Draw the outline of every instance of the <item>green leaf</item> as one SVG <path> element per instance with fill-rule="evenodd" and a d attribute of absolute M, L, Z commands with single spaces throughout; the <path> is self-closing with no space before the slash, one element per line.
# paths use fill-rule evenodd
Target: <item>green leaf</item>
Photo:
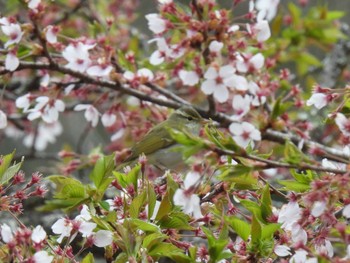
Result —
<path fill-rule="evenodd" d="M 130 185 L 133 185 L 135 190 L 137 189 L 137 181 L 139 173 L 141 168 L 140 164 L 136 164 L 131 170 L 131 171 L 126 174 L 115 171 L 113 173 L 117 180 L 120 185 L 124 188 L 125 188 Z"/>
<path fill-rule="evenodd" d="M 114 155 L 111 155 L 107 156 L 101 156 L 96 162 L 94 168 L 89 177 L 93 182 L 95 186 L 99 191 L 104 192 L 112 181 L 113 179 L 112 177 L 111 179 L 112 172 L 114 168 Z"/>
<path fill-rule="evenodd" d="M 90 251 L 82 260 L 81 263 L 93 263 L 95 262 L 94 259 L 93 255 Z"/>
<path fill-rule="evenodd" d="M 310 185 L 289 180 L 279 180 L 278 183 L 285 186 L 285 189 L 288 191 L 293 191 L 301 193 L 304 192 L 308 191 L 310 189 Z"/>
<path fill-rule="evenodd" d="M 169 192 L 166 192 L 166 193 L 163 198 L 160 204 L 160 206 L 157 214 L 155 220 L 159 220 L 163 218 L 164 216 L 169 214 L 172 209 L 172 204 L 171 200 L 169 196 Z"/>
<path fill-rule="evenodd" d="M 273 236 L 276 231 L 279 230 L 281 225 L 276 223 L 271 223 L 273 224 L 269 224 L 262 227 L 262 231 L 261 238 L 264 239 L 273 239 Z"/>
<path fill-rule="evenodd" d="M 251 228 L 251 226 L 246 222 L 242 220 L 235 217 L 227 217 L 226 219 L 230 225 L 231 227 L 235 232 L 239 236 L 245 241 L 247 242 L 250 234 Z"/>
<path fill-rule="evenodd" d="M 187 215 L 182 212 L 171 212 L 171 213 L 162 217 L 158 222 L 158 224 L 161 228 L 165 229 L 174 228 L 172 229 L 187 230 L 191 230 L 194 228 L 189 225 L 189 219 L 188 215 Z"/>
<path fill-rule="evenodd" d="M 23 161 L 22 161 L 18 163 L 9 167 L 1 177 L 0 184 L 2 185 L 8 183 L 13 177 L 20 169 Z"/>
<path fill-rule="evenodd" d="M 131 218 L 138 218 L 140 211 L 141 207 L 145 204 L 146 200 L 146 192 L 142 192 L 142 193 L 135 197 L 131 203 L 129 209 L 129 211 Z"/>
<path fill-rule="evenodd" d="M 151 233 L 153 234 L 148 234 L 143 240 L 142 246 L 148 250 L 150 250 L 152 246 L 165 240 L 168 236 L 164 234 L 160 233 Z"/>
<path fill-rule="evenodd" d="M 285 161 L 291 164 L 299 164 L 306 160 L 307 158 L 298 148 L 298 147 L 291 142 L 290 141 L 286 141 L 285 145 L 284 152 Z"/>
<path fill-rule="evenodd" d="M 300 8 L 293 3 L 289 2 L 288 5 L 288 9 L 291 14 L 293 23 L 293 25 L 298 25 L 300 22 L 301 15 L 301 11 Z"/>
<path fill-rule="evenodd" d="M 251 240 L 253 244 L 255 243 L 259 243 L 260 240 L 262 235 L 262 227 L 259 221 L 255 215 L 254 214 L 252 218 L 251 233 Z"/>
<path fill-rule="evenodd" d="M 2 161 L 0 165 L 0 179 L 2 180 L 4 174 L 10 165 L 14 156 L 15 152 L 14 150 L 13 152 L 4 156 L 1 156 L 1 161 Z"/>
<path fill-rule="evenodd" d="M 155 232 L 160 233 L 160 228 L 156 225 L 152 223 L 146 222 L 139 219 L 134 218 L 129 220 L 129 222 L 137 228 L 135 229 L 141 230 L 145 232 Z"/>
<path fill-rule="evenodd" d="M 241 200 L 240 201 L 241 205 L 243 206 L 254 215 L 261 221 L 265 221 L 262 216 L 260 205 L 255 202 L 245 199 Z"/>
<path fill-rule="evenodd" d="M 165 257 L 173 259 L 176 262 L 181 262 L 179 263 L 186 262 L 191 262 L 191 261 L 189 257 L 185 255 L 184 251 L 176 246 L 170 243 L 166 243 L 162 242 L 164 243 L 158 243 L 157 245 L 153 246 L 151 250 L 149 250 L 148 254 L 153 257 L 159 258 L 161 257 Z"/>
<path fill-rule="evenodd" d="M 270 188 L 268 184 L 267 183 L 265 187 L 264 187 L 261 199 L 261 210 L 262 216 L 265 221 L 267 221 L 267 218 L 272 215 L 272 201 L 270 193 Z"/>
<path fill-rule="evenodd" d="M 225 254 L 223 255 L 224 250 L 229 241 L 228 236 L 228 231 L 227 227 L 223 227 L 222 231 L 217 239 L 215 237 L 212 232 L 208 229 L 204 227 L 202 227 L 202 231 L 204 232 L 207 237 L 209 249 L 210 262 L 216 262 L 223 258 L 224 255 L 226 256 L 226 254 Z"/>
<path fill-rule="evenodd" d="M 147 188 L 148 190 L 147 197 L 148 195 L 148 221 L 153 216 L 154 210 L 156 203 L 156 194 L 153 187 L 152 187 L 150 183 Z"/>

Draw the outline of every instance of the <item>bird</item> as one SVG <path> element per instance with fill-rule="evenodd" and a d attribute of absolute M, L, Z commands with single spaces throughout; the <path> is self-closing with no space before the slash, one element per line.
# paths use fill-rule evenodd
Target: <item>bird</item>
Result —
<path fill-rule="evenodd" d="M 147 163 L 151 164 L 162 170 L 177 170 L 183 161 L 182 154 L 179 150 L 180 144 L 174 139 L 173 139 L 169 130 L 175 130 L 192 134 L 198 136 L 201 128 L 208 120 L 204 119 L 192 106 L 183 106 L 176 110 L 164 121 L 155 126 L 138 142 L 131 148 L 130 154 L 122 164 L 118 166 L 118 171 L 122 168 L 136 164 L 141 154 L 145 155 L 147 159 Z"/>

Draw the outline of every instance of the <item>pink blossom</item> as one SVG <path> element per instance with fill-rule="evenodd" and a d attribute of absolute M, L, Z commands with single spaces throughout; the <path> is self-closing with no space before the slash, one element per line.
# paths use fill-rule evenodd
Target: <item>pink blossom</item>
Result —
<path fill-rule="evenodd" d="M 156 34 L 160 34 L 167 30 L 167 21 L 162 18 L 159 14 L 155 14 L 153 13 L 145 16 L 148 21 L 148 26 L 151 31 Z"/>
<path fill-rule="evenodd" d="M 246 148 L 248 145 L 250 141 L 253 147 L 254 145 L 254 141 L 260 141 L 261 139 L 261 134 L 259 130 L 257 129 L 251 124 L 247 122 L 244 122 L 240 123 L 232 123 L 229 127 L 230 132 L 233 134 L 233 138 L 238 145 L 243 148 Z"/>
<path fill-rule="evenodd" d="M 87 104 L 79 104 L 74 107 L 74 111 L 85 111 L 84 115 L 85 119 L 89 122 L 91 122 L 92 127 L 96 127 L 98 123 L 100 113 L 98 111 L 93 105 Z"/>

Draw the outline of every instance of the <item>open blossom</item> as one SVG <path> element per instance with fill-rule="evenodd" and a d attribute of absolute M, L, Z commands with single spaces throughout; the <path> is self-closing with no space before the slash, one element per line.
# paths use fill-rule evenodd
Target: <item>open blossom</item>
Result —
<path fill-rule="evenodd" d="M 15 103 L 17 108 L 22 109 L 23 109 L 24 112 L 27 112 L 29 108 L 31 103 L 32 97 L 31 93 L 28 93 L 24 95 L 17 98 Z"/>
<path fill-rule="evenodd" d="M 12 240 L 13 240 L 14 237 L 11 229 L 10 226 L 9 226 L 5 223 L 1 225 L 1 236 L 2 240 L 4 243 L 8 243 Z"/>
<path fill-rule="evenodd" d="M 107 65 L 99 64 L 98 65 L 94 65 L 90 67 L 87 69 L 87 73 L 91 76 L 102 77 L 108 77 L 113 68 L 111 65 Z"/>
<path fill-rule="evenodd" d="M 111 231 L 107 230 L 100 230 L 95 233 L 92 234 L 93 238 L 93 242 L 95 246 L 100 247 L 105 247 L 111 244 L 112 244 L 113 240 L 113 234 Z"/>
<path fill-rule="evenodd" d="M 200 206 L 200 198 L 195 194 L 193 192 L 195 189 L 195 185 L 199 182 L 200 178 L 201 178 L 199 173 L 195 172 L 191 172 L 186 175 L 186 177 L 184 181 L 184 189 L 177 189 L 175 193 L 173 198 L 175 206 L 176 205 L 181 206 L 182 209 L 184 213 L 191 215 L 196 219 L 203 217 Z"/>
<path fill-rule="evenodd" d="M 323 244 L 315 245 L 315 247 L 316 251 L 320 254 L 324 254 L 331 258 L 334 256 L 334 250 L 332 244 L 329 240 L 325 239 Z"/>
<path fill-rule="evenodd" d="M 269 25 L 267 21 L 266 20 L 262 20 L 260 21 L 259 21 L 255 24 L 251 25 L 249 24 L 248 23 L 246 27 L 249 34 L 256 38 L 258 42 L 263 42 L 270 38 L 271 37 L 271 33 Z"/>
<path fill-rule="evenodd" d="M 53 261 L 54 257 L 48 254 L 48 252 L 44 251 L 40 251 L 36 252 L 33 256 L 34 263 L 51 263 Z"/>
<path fill-rule="evenodd" d="M 44 239 L 45 241 L 46 235 L 47 235 L 45 231 L 41 225 L 39 225 L 35 227 L 32 232 L 31 238 L 35 243 L 39 243 L 43 241 Z"/>
<path fill-rule="evenodd" d="M 87 104 L 79 104 L 74 107 L 74 111 L 85 111 L 84 115 L 85 119 L 89 122 L 91 122 L 92 127 L 96 127 L 98 123 L 100 113 L 98 111 L 93 105 Z"/>
<path fill-rule="evenodd" d="M 199 81 L 199 77 L 197 73 L 195 71 L 191 71 L 181 70 L 179 72 L 179 77 L 184 85 L 192 86 L 196 85 Z"/>
<path fill-rule="evenodd" d="M 59 112 L 63 112 L 65 108 L 65 105 L 63 101 L 58 99 L 52 100 L 49 97 L 45 96 L 41 96 L 35 99 L 37 103 L 33 109 L 28 110 L 29 114 L 28 115 L 28 120 L 33 120 L 38 118 L 41 117 L 44 122 L 48 123 L 52 123 L 57 122 L 59 116 Z"/>
<path fill-rule="evenodd" d="M 35 141 L 34 149 L 38 151 L 42 151 L 46 149 L 49 143 L 55 143 L 56 141 L 56 137 L 57 137 L 62 134 L 63 129 L 61 123 L 57 121 L 58 122 L 51 123 L 47 123 L 43 122 L 39 123 L 39 125 L 36 133 L 34 132 L 28 134 L 24 137 L 23 142 L 23 144 L 30 149 Z"/>
<path fill-rule="evenodd" d="M 261 134 L 259 130 L 257 129 L 251 124 L 247 122 L 244 122 L 240 123 L 231 123 L 229 127 L 230 132 L 233 134 L 233 138 L 238 145 L 243 148 L 246 148 L 248 145 L 250 141 L 253 147 L 254 143 L 254 141 L 260 141 L 261 139 Z"/>
<path fill-rule="evenodd" d="M 32 10 L 36 11 L 39 6 L 41 2 L 41 0 L 30 0 L 28 3 L 28 8 L 32 9 Z"/>
<path fill-rule="evenodd" d="M 275 254 L 281 257 L 284 257 L 292 255 L 291 250 L 288 246 L 282 245 L 277 245 L 276 247 L 275 245 L 274 252 Z"/>
<path fill-rule="evenodd" d="M 163 38 L 156 38 L 154 39 L 149 41 L 149 43 L 156 42 L 157 46 L 157 50 L 152 53 L 150 57 L 150 63 L 153 65 L 159 65 L 165 61 L 165 59 L 169 58 L 171 59 L 175 59 L 179 58 L 184 54 L 185 50 L 182 46 L 178 45 L 168 45 L 165 39 Z"/>
<path fill-rule="evenodd" d="M 337 113 L 336 115 L 335 122 L 342 133 L 346 136 L 350 136 L 350 120 L 345 117 L 342 113 Z"/>
<path fill-rule="evenodd" d="M 0 20 L 1 28 L 1 29 L 5 35 L 9 37 L 9 40 L 5 43 L 4 47 L 7 48 L 11 45 L 14 44 L 16 44 L 20 42 L 22 37 L 24 33 L 23 33 L 19 24 L 11 23 L 9 22 L 7 18 L 3 18 Z"/>
<path fill-rule="evenodd" d="M 95 47 L 95 45 L 88 45 L 84 44 L 80 42 L 76 44 L 71 44 L 66 47 L 62 53 L 62 55 L 69 63 L 65 66 L 70 69 L 81 72 L 85 72 L 90 65 L 91 61 L 89 57 L 89 50 Z"/>
<path fill-rule="evenodd" d="M 124 78 L 128 81 L 135 86 L 137 86 L 141 83 L 145 83 L 150 82 L 154 79 L 154 75 L 152 71 L 146 68 L 141 68 L 135 73 L 134 73 L 130 71 L 125 71 L 123 75 Z"/>
<path fill-rule="evenodd" d="M 231 117 L 232 120 L 239 120 L 249 112 L 251 103 L 251 98 L 249 95 L 245 95 L 244 97 L 241 95 L 234 95 L 232 102 L 232 107 L 234 111 L 234 113 Z"/>
<path fill-rule="evenodd" d="M 265 62 L 264 56 L 260 53 L 258 53 L 254 55 L 253 56 L 245 54 L 237 54 L 236 59 L 236 66 L 238 72 L 245 73 L 261 69 L 264 65 L 264 60 Z"/>
<path fill-rule="evenodd" d="M 151 31 L 156 34 L 160 34 L 167 30 L 167 21 L 162 18 L 159 14 L 155 14 L 153 13 L 145 16 L 148 21 L 148 26 Z"/>
<path fill-rule="evenodd" d="M 110 127 L 116 122 L 117 118 L 117 116 L 115 114 L 108 111 L 104 113 L 101 118 L 101 121 L 104 127 Z"/>
<path fill-rule="evenodd" d="M 350 218 L 350 204 L 346 204 L 348 205 L 344 206 L 342 213 L 344 217 L 349 218 Z"/>
<path fill-rule="evenodd" d="M 58 30 L 59 30 L 57 26 L 48 25 L 45 29 L 45 36 L 48 43 L 53 44 L 57 43 L 57 36 Z"/>
<path fill-rule="evenodd" d="M 220 52 L 224 45 L 222 42 L 219 42 L 215 40 L 211 42 L 209 46 L 209 50 L 211 55 L 217 55 L 215 56 L 219 55 Z"/>
<path fill-rule="evenodd" d="M 7 127 L 7 117 L 5 113 L 1 110 L 0 111 L 0 129 L 3 129 Z"/>
<path fill-rule="evenodd" d="M 257 19 L 259 20 L 264 19 L 268 19 L 266 20 L 270 21 L 276 16 L 277 10 L 280 0 L 256 0 L 255 5 L 255 7 L 258 11 L 258 15 Z"/>
<path fill-rule="evenodd" d="M 209 67 L 204 76 L 205 80 L 201 86 L 201 90 L 207 95 L 213 95 L 216 100 L 221 103 L 228 101 L 229 93 L 227 87 L 234 88 L 233 78 L 235 70 L 231 65 L 227 65 L 217 69 L 213 67 Z"/>
<path fill-rule="evenodd" d="M 313 93 L 311 97 L 307 100 L 306 105 L 309 106 L 314 106 L 318 109 L 320 109 L 324 107 L 335 98 L 334 97 L 332 94 L 316 93 L 318 92 L 314 93 Z"/>
<path fill-rule="evenodd" d="M 18 67 L 20 63 L 20 62 L 15 53 L 11 51 L 7 53 L 5 61 L 5 69 L 11 71 L 15 71 Z"/>
<path fill-rule="evenodd" d="M 286 205 L 282 206 L 281 210 L 279 211 L 278 218 L 278 223 L 280 223 L 282 224 L 281 228 L 288 230 L 290 230 L 294 224 L 295 223 L 301 218 L 301 210 L 297 202 L 290 202 Z"/>
<path fill-rule="evenodd" d="M 311 211 L 311 215 L 315 216 L 313 217 L 318 217 L 323 214 L 326 209 L 326 202 L 324 201 L 316 201 L 313 206 Z"/>
<path fill-rule="evenodd" d="M 266 98 L 261 91 L 260 87 L 253 81 L 249 81 L 248 86 L 249 91 L 251 95 L 253 95 L 251 104 L 253 105 L 251 106 L 259 106 L 265 103 L 266 102 Z"/>

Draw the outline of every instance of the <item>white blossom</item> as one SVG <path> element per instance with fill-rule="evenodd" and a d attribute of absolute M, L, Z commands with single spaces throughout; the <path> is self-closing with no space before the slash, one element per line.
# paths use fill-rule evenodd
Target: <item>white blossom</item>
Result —
<path fill-rule="evenodd" d="M 108 111 L 104 113 L 101 118 L 101 121 L 104 127 L 110 127 L 116 122 L 117 118 L 118 117 L 114 114 Z"/>
<path fill-rule="evenodd" d="M 157 46 L 157 50 L 152 53 L 150 57 L 150 63 L 153 65 L 159 65 L 164 62 L 166 58 L 175 59 L 179 58 L 184 54 L 185 50 L 182 46 L 178 45 L 171 45 L 169 46 L 164 38 L 156 38 L 154 39 L 149 41 L 149 43 L 156 42 Z"/>
<path fill-rule="evenodd" d="M 331 258 L 334 256 L 334 251 L 333 247 L 331 243 L 328 239 L 325 239 L 324 244 L 319 245 L 315 245 L 315 247 L 316 251 L 320 254 L 324 254 Z"/>
<path fill-rule="evenodd" d="M 177 189 L 175 193 L 173 198 L 174 202 L 174 204 L 180 206 L 182 209 L 184 213 L 191 215 L 196 219 L 202 218 L 203 216 L 201 212 L 200 203 L 200 198 L 195 194 L 191 190 L 192 187 L 199 182 L 200 178 L 201 178 L 199 173 L 195 172 L 191 172 L 189 173 L 188 173 L 184 181 L 184 189 Z"/>
<path fill-rule="evenodd" d="M 27 118 L 32 121 L 33 120 L 38 118 L 41 117 L 43 121 L 50 124 L 51 123 L 56 123 L 59 117 L 59 112 L 63 112 L 65 108 L 65 105 L 63 101 L 58 99 L 52 100 L 49 97 L 45 96 L 41 96 L 36 98 L 37 103 L 33 109 L 28 110 L 29 113 Z"/>
<path fill-rule="evenodd" d="M 322 93 L 313 93 L 311 97 L 307 100 L 306 104 L 307 106 L 311 106 L 313 105 L 318 109 L 320 109 L 324 107 L 329 103 L 328 96 L 326 94 Z"/>
<path fill-rule="evenodd" d="M 37 11 L 37 9 L 39 6 L 41 2 L 41 0 L 30 0 L 28 3 L 28 8 L 32 9 L 33 11 Z"/>
<path fill-rule="evenodd" d="M 32 95 L 29 93 L 26 94 L 17 98 L 15 103 L 17 108 L 22 109 L 23 109 L 24 112 L 27 112 L 30 106 L 31 100 Z"/>
<path fill-rule="evenodd" d="M 98 64 L 100 65 L 94 65 L 90 67 L 87 69 L 87 73 L 92 76 L 103 77 L 108 77 L 113 68 L 111 65 L 102 65 Z"/>
<path fill-rule="evenodd" d="M 57 38 L 58 28 L 55 26 L 49 25 L 45 28 L 44 32 L 45 30 L 45 37 L 48 43 L 53 44 L 57 43 Z"/>
<path fill-rule="evenodd" d="M 70 44 L 66 47 L 62 53 L 62 55 L 69 63 L 65 66 L 68 68 L 72 70 L 81 72 L 85 72 L 90 65 L 91 61 L 89 57 L 89 50 L 95 47 L 95 45 L 87 45 L 80 42 L 76 44 Z"/>
<path fill-rule="evenodd" d="M 14 237 L 11 229 L 10 226 L 9 226 L 5 223 L 1 225 L 1 237 L 4 243 L 8 243 L 13 240 Z"/>
<path fill-rule="evenodd" d="M 44 239 L 45 241 L 46 235 L 47 235 L 45 231 L 41 225 L 36 226 L 33 230 L 31 235 L 31 239 L 36 243 L 39 243 L 43 241 Z"/>
<path fill-rule="evenodd" d="M 212 53 L 210 54 L 214 54 L 218 55 L 223 47 L 224 45 L 223 43 L 215 40 L 211 42 L 209 46 L 209 51 Z"/>
<path fill-rule="evenodd" d="M 236 59 L 236 65 L 237 71 L 241 72 L 242 73 L 246 73 L 252 69 L 254 70 L 258 70 L 262 68 L 264 65 L 264 60 L 265 62 L 264 56 L 260 53 L 258 53 L 253 56 L 249 57 L 249 55 L 242 54 L 237 54 Z"/>
<path fill-rule="evenodd" d="M 260 141 L 261 139 L 261 134 L 259 130 L 257 129 L 251 124 L 247 122 L 244 122 L 240 123 L 231 123 L 229 127 L 230 132 L 233 134 L 233 138 L 238 145 L 243 148 L 246 148 L 250 141 L 252 146 L 254 145 L 253 141 Z"/>
<path fill-rule="evenodd" d="M 5 69 L 11 71 L 15 71 L 18 67 L 20 63 L 19 59 L 17 57 L 13 52 L 9 52 L 6 56 L 5 63 Z"/>
<path fill-rule="evenodd" d="M 18 44 L 21 40 L 22 37 L 24 33 L 23 33 L 19 24 L 11 23 L 8 22 L 8 20 L 2 19 L 0 23 L 2 24 L 1 29 L 5 35 L 9 37 L 9 40 L 5 43 L 4 47 L 7 48 L 11 45 L 14 44 Z"/>
<path fill-rule="evenodd" d="M 209 67 L 204 76 L 206 80 L 202 83 L 201 88 L 204 94 L 209 95 L 213 94 L 214 98 L 219 102 L 222 103 L 227 101 L 229 97 L 229 93 L 227 87 L 234 88 L 233 78 L 235 70 L 231 65 L 227 65 L 221 67 L 217 69 L 213 67 Z"/>
<path fill-rule="evenodd" d="M 84 115 L 85 119 L 89 122 L 91 122 L 92 127 L 96 127 L 98 123 L 100 113 L 98 111 L 93 105 L 87 104 L 79 104 L 74 107 L 74 111 L 85 111 Z"/>
<path fill-rule="evenodd" d="M 100 230 L 93 234 L 94 238 L 94 240 L 93 242 L 95 246 L 100 247 L 105 247 L 111 244 L 112 244 L 113 240 L 113 234 L 111 231 L 105 230 Z"/>
<path fill-rule="evenodd" d="M 280 0 L 257 0 L 255 3 L 255 7 L 258 11 L 258 20 L 265 19 L 266 19 L 269 21 L 270 21 L 276 16 L 277 10 Z"/>
<path fill-rule="evenodd" d="M 311 215 L 315 217 L 318 217 L 323 214 L 323 213 L 326 209 L 326 202 L 324 201 L 316 201 L 313 205 L 311 212 Z"/>
<path fill-rule="evenodd" d="M 342 213 L 344 217 L 349 218 L 350 218 L 350 204 L 346 204 L 348 205 L 344 206 Z"/>
<path fill-rule="evenodd" d="M 291 250 L 288 246 L 282 245 L 277 245 L 276 247 L 275 245 L 274 252 L 275 254 L 281 257 L 285 257 L 293 254 L 289 251 Z"/>
<path fill-rule="evenodd" d="M 192 86 L 196 85 L 199 81 L 199 77 L 197 73 L 195 71 L 191 71 L 181 70 L 179 72 L 179 77 L 184 85 Z"/>
<path fill-rule="evenodd" d="M 121 128 L 111 136 L 111 141 L 115 141 L 121 138 L 122 138 L 123 134 L 124 136 L 125 130 L 124 128 Z"/>
<path fill-rule="evenodd" d="M 33 256 L 34 262 L 37 263 L 50 263 L 52 262 L 54 257 L 48 254 L 48 252 L 44 251 L 40 251 L 36 252 Z"/>
<path fill-rule="evenodd" d="M 160 34 L 167 30 L 167 21 L 162 18 L 161 17 L 159 14 L 152 13 L 145 16 L 148 21 L 148 26 L 151 31 L 156 34 Z"/>
<path fill-rule="evenodd" d="M 241 95 L 234 95 L 232 102 L 232 107 L 234 111 L 234 113 L 231 117 L 231 119 L 236 121 L 239 120 L 249 112 L 251 103 L 251 98 L 249 95 L 245 95 L 244 97 Z"/>
<path fill-rule="evenodd" d="M 8 123 L 7 121 L 7 117 L 5 113 L 1 110 L 0 111 L 0 129 L 2 129 L 6 128 Z"/>

